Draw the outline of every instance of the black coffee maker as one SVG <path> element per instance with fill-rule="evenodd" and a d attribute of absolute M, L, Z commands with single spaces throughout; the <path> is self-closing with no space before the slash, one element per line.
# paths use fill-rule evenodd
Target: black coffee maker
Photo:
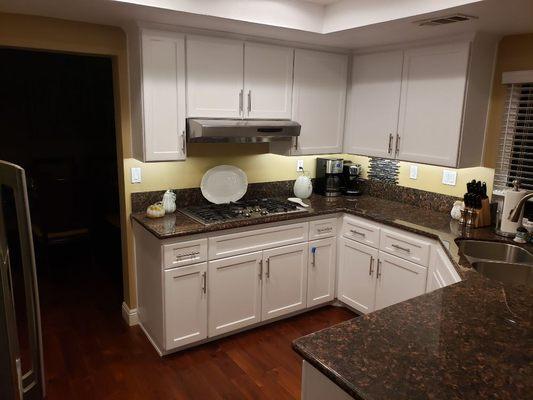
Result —
<path fill-rule="evenodd" d="M 342 190 L 345 195 L 350 196 L 356 196 L 361 194 L 360 186 L 360 182 L 361 166 L 360 164 L 355 164 L 351 162 L 345 162 L 343 166 L 343 181 Z"/>
<path fill-rule="evenodd" d="M 342 194 L 341 190 L 343 179 L 342 180 L 343 170 L 343 159 L 331 158 L 317 158 L 316 163 L 316 171 L 315 192 L 322 195 L 329 196 L 338 196 Z"/>

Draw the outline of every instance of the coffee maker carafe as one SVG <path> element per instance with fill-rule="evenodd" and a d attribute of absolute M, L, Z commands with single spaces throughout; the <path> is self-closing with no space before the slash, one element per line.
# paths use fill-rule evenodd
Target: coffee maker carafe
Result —
<path fill-rule="evenodd" d="M 359 177 L 362 171 L 360 164 L 355 164 L 351 162 L 345 162 L 343 166 L 343 193 L 348 196 L 356 196 L 361 194 L 360 185 L 360 179 Z"/>
<path fill-rule="evenodd" d="M 343 159 L 333 158 L 317 158 L 316 167 L 316 180 L 315 189 L 316 193 L 328 196 L 337 196 L 341 195 L 342 178 L 343 170 Z"/>

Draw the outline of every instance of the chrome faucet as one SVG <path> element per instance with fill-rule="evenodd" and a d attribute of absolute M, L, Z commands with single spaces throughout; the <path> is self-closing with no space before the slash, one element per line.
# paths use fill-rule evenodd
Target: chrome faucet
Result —
<path fill-rule="evenodd" d="M 530 192 L 521 199 L 516 206 L 516 207 L 511 210 L 508 219 L 513 222 L 518 222 L 519 219 L 526 202 L 531 198 L 533 198 L 533 192 Z"/>

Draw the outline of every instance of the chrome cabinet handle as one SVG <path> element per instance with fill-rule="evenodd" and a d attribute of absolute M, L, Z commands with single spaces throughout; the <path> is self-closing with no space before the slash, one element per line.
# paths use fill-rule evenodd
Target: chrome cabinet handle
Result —
<path fill-rule="evenodd" d="M 294 147 L 297 151 L 298 147 L 298 135 L 295 139 L 295 142 Z"/>
<path fill-rule="evenodd" d="M 410 253 L 410 249 L 408 248 L 402 247 L 398 245 L 394 244 L 392 244 L 392 247 L 396 249 L 404 251 L 408 253 Z"/>
<path fill-rule="evenodd" d="M 185 154 L 185 149 L 186 137 L 185 130 L 183 130 L 181 134 L 182 136 L 182 143 L 181 150 L 182 148 L 182 153 Z"/>
<path fill-rule="evenodd" d="M 243 90 L 242 88 L 239 94 L 239 114 L 243 114 Z"/>
<path fill-rule="evenodd" d="M 317 247 L 312 247 L 311 250 L 312 256 L 311 265 L 314 267 L 316 264 L 316 253 L 318 249 Z"/>
<path fill-rule="evenodd" d="M 317 229 L 318 234 L 319 233 L 326 232 L 330 232 L 332 229 L 332 227 L 327 227 L 325 228 L 321 228 Z"/>
<path fill-rule="evenodd" d="M 365 235 L 367 234 L 351 229 L 353 230 L 350 230 L 351 233 L 362 236 L 363 237 L 367 236 Z"/>
<path fill-rule="evenodd" d="M 202 290 L 205 295 L 207 288 L 206 272 L 203 272 L 202 275 Z"/>
<path fill-rule="evenodd" d="M 392 147 L 393 137 L 394 137 L 392 133 L 390 133 L 389 136 L 388 148 L 388 152 L 386 153 L 391 154 L 392 152 Z"/>
<path fill-rule="evenodd" d="M 251 110 L 251 90 L 249 90 L 248 95 L 248 114 L 250 114 Z"/>
<path fill-rule="evenodd" d="M 380 279 L 381 277 L 381 260 L 378 259 L 377 268 L 377 279 Z"/>
<path fill-rule="evenodd" d="M 270 262 L 268 257 L 266 260 L 267 267 L 266 272 L 266 274 L 265 274 L 267 278 L 270 278 Z"/>
<path fill-rule="evenodd" d="M 373 272 L 373 264 L 374 260 L 372 255 L 370 258 L 369 273 L 369 275 L 372 276 Z"/>
<path fill-rule="evenodd" d="M 400 137 L 397 133 L 396 138 L 397 138 L 396 142 L 395 151 L 395 155 L 398 155 L 399 151 L 400 141 Z"/>
<path fill-rule="evenodd" d="M 185 257 L 192 257 L 196 256 L 200 254 L 201 253 L 197 251 L 195 252 L 180 254 L 175 256 L 175 259 L 178 260 Z"/>
<path fill-rule="evenodd" d="M 260 268 L 259 273 L 258 277 L 259 275 L 259 280 L 262 281 L 263 269 L 263 262 L 262 258 L 259 262 Z"/>

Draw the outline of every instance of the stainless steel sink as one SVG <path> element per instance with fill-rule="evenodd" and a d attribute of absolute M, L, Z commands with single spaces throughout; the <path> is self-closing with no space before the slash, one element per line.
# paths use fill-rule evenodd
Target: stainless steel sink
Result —
<path fill-rule="evenodd" d="M 533 254 L 532 254 L 521 247 L 506 243 L 485 241 L 467 240 L 462 240 L 459 245 L 459 250 L 467 259 L 472 264 L 477 261 L 484 261 L 497 263 L 520 264 L 533 267 Z"/>
<path fill-rule="evenodd" d="M 505 263 L 499 262 L 489 262 L 481 261 L 479 262 L 474 262 L 472 265 L 478 272 L 490 278 L 497 280 L 506 284 L 514 284 L 526 285 L 533 288 L 533 266 L 531 266 L 520 264 Z"/>

